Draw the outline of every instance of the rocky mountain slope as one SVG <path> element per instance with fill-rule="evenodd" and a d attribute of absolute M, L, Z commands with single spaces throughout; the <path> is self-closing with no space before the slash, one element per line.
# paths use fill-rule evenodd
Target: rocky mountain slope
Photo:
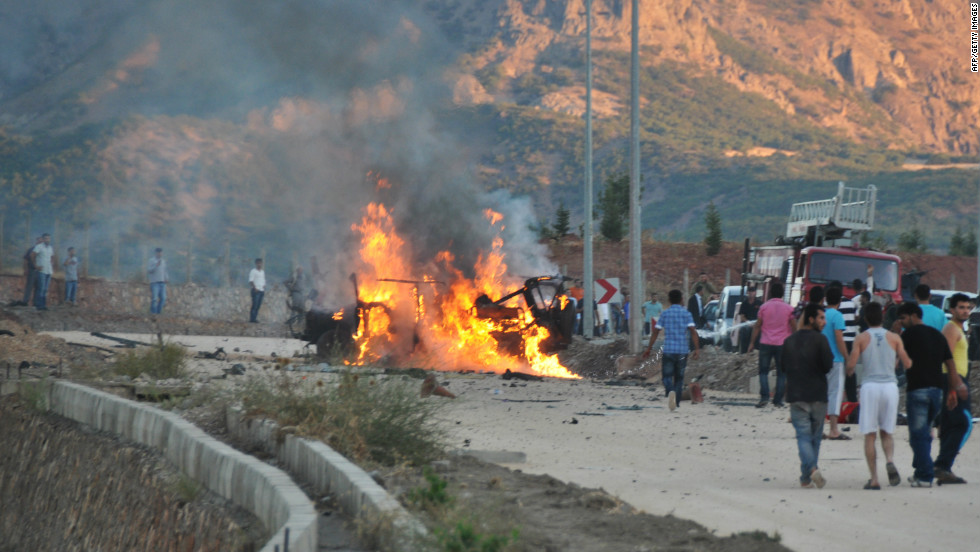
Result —
<path fill-rule="evenodd" d="M 969 69 L 968 5 L 951 0 L 904 0 L 889 2 L 850 0 L 776 2 L 769 0 L 711 1 L 683 0 L 656 0 L 640 2 L 640 38 L 643 49 L 642 63 L 652 65 L 670 61 L 683 64 L 688 72 L 717 75 L 743 92 L 759 94 L 778 105 L 788 116 L 800 115 L 818 125 L 836 129 L 858 141 L 878 141 L 890 147 L 949 153 L 977 153 L 978 137 L 974 130 L 980 118 L 977 107 L 978 81 Z M 504 79 L 515 80 L 534 72 L 549 73 L 582 50 L 585 30 L 585 0 L 555 1 L 531 0 L 458 0 L 426 4 L 473 55 L 472 66 L 476 71 L 493 65 Z M 594 0 L 594 50 L 628 51 L 632 4 L 627 0 Z M 539 106 L 582 115 L 585 107 L 579 86 L 569 86 L 540 98 Z M 467 74 L 457 80 L 458 101 L 507 102 L 510 90 L 504 85 L 497 93 L 480 88 Z M 628 107 L 628 98 L 606 98 L 601 92 L 597 116 L 601 118 Z"/>
<path fill-rule="evenodd" d="M 194 242 L 207 257 L 225 254 L 225 237 L 270 250 L 287 241 L 300 247 L 323 246 L 318 236 L 344 236 L 371 201 L 394 205 L 395 222 L 427 255 L 452 243 L 460 252 L 475 250 L 469 229 L 487 207 L 518 218 L 511 230 L 550 216 L 562 202 L 571 208 L 573 230 L 585 220 L 581 199 L 584 159 L 584 0 L 421 0 L 363 1 L 251 3 L 240 0 L 127 2 L 123 0 L 45 0 L 0 5 L 0 197 L 0 214 L 21 233 L 28 212 L 49 229 L 55 217 L 76 230 L 91 224 L 93 240 Z M 642 0 L 641 134 L 644 224 L 662 239 L 699 239 L 703 209 L 713 200 L 722 213 L 726 238 L 772 239 L 793 202 L 829 198 L 838 180 L 880 187 L 882 231 L 893 244 L 912 214 L 938 221 L 929 246 L 943 248 L 957 225 L 972 227 L 977 208 L 973 173 L 955 168 L 914 173 L 902 165 L 911 157 L 942 163 L 977 161 L 980 83 L 969 70 L 968 4 L 949 0 L 852 1 Z M 630 1 L 594 0 L 596 187 L 628 166 Z M 530 206 L 515 206 L 505 197 L 528 197 Z M 339 238 L 329 245 L 339 254 L 349 248 Z"/>

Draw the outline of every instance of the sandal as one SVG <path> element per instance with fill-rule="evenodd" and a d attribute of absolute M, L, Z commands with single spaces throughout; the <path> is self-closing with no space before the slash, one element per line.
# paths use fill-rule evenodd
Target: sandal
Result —
<path fill-rule="evenodd" d="M 896 486 L 901 483 L 901 479 L 899 475 L 898 470 L 892 462 L 888 462 L 886 465 L 886 470 L 888 475 L 889 481 L 890 486 Z"/>
<path fill-rule="evenodd" d="M 869 481 L 864 485 L 863 489 L 866 490 L 881 490 L 881 489 L 880 485 L 872 485 L 871 480 L 867 480 Z"/>

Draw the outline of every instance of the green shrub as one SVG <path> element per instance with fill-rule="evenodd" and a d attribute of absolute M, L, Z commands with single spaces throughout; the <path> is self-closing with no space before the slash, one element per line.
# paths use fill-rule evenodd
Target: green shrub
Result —
<path fill-rule="evenodd" d="M 446 490 L 447 482 L 434 473 L 431 469 L 427 467 L 424 472 L 424 476 L 429 485 L 426 487 L 420 487 L 412 490 L 407 493 L 408 500 L 420 508 L 430 510 L 443 508 L 453 503 L 454 499 Z"/>
<path fill-rule="evenodd" d="M 499 552 L 512 541 L 518 539 L 518 533 L 516 529 L 509 535 L 489 535 L 479 533 L 473 523 L 461 521 L 449 530 L 436 529 L 435 533 L 443 550 L 447 552 Z"/>
<path fill-rule="evenodd" d="M 41 380 L 37 381 L 22 381 L 19 388 L 19 395 L 28 408 L 37 412 L 45 412 L 47 409 L 47 404 L 48 390 L 51 384 L 46 380 Z"/>
<path fill-rule="evenodd" d="M 293 427 L 298 434 L 320 439 L 349 458 L 361 462 L 373 462 L 383 465 L 409 464 L 420 465 L 437 457 L 444 452 L 445 432 L 439 425 L 435 415 L 445 402 L 438 400 L 420 398 L 417 381 L 408 384 L 400 380 L 370 378 L 348 371 L 342 374 L 336 385 L 299 379 L 283 374 L 271 380 L 257 378 L 250 381 L 241 392 L 240 399 L 248 415 L 270 417 L 282 427 Z"/>
<path fill-rule="evenodd" d="M 175 343 L 161 343 L 142 350 L 128 352 L 118 359 L 113 367 L 116 374 L 123 375 L 135 378 L 143 374 L 156 379 L 182 378 L 185 374 L 185 349 Z"/>

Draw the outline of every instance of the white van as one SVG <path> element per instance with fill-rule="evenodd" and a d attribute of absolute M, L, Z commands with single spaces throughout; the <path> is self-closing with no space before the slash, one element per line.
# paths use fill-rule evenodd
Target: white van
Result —
<path fill-rule="evenodd" d="M 745 297 L 742 286 L 725 286 L 722 291 L 719 300 L 710 302 L 706 305 L 704 315 L 706 321 L 704 331 L 699 331 L 699 338 L 703 339 L 716 346 L 722 346 L 725 351 L 733 351 L 738 348 L 733 345 L 731 335 L 732 329 L 736 324 L 734 320 L 734 314 L 738 306 Z"/>

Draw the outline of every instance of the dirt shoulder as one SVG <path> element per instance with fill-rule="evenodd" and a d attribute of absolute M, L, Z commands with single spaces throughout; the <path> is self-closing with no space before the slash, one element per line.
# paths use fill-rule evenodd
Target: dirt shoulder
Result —
<path fill-rule="evenodd" d="M 625 339 L 588 343 L 577 341 L 561 355 L 564 363 L 585 377 L 578 380 L 511 381 L 494 374 L 438 372 L 439 382 L 458 396 L 444 414 L 453 450 L 493 460 L 496 465 L 453 456 L 438 465 L 438 472 L 449 484 L 451 492 L 476 513 L 493 511 L 503 532 L 518 526 L 521 536 L 514 550 L 760 550 L 781 548 L 772 537 L 795 551 L 845 549 L 857 542 L 875 542 L 892 549 L 952 548 L 970 538 L 970 530 L 980 519 L 970 485 L 915 490 L 906 485 L 872 493 L 860 489 L 868 477 L 856 428 L 851 428 L 852 441 L 824 442 L 820 466 L 830 482 L 822 491 L 799 489 L 795 440 L 785 409 L 754 409 L 755 397 L 747 393 L 750 378 L 756 373 L 754 356 L 729 355 L 710 348 L 688 367 L 688 381 L 698 377 L 705 390 L 704 404 L 683 403 L 675 413 L 666 408 L 657 365 L 624 361 Z M 249 374 L 275 363 L 269 348 L 280 343 L 279 356 L 295 347 L 282 338 L 222 337 L 192 345 L 197 352 L 222 344 L 237 356 L 224 361 L 200 361 L 193 378 L 200 383 L 234 363 L 241 363 Z M 18 347 L 37 339 L 39 348 L 61 358 L 75 358 L 67 352 L 85 349 L 88 361 L 107 353 L 36 333 L 7 318 L 19 333 Z M 402 469 L 378 474 L 395 497 L 425 485 L 421 470 Z M 980 481 L 980 453 L 968 444 L 957 460 L 956 471 L 969 481 Z M 896 433 L 896 462 L 903 476 L 911 472 L 911 452 L 904 427 Z M 924 511 L 944 511 L 955 517 L 952 523 L 923 526 L 916 522 Z M 96 330 L 100 322 L 74 313 L 62 326 Z M 70 377 L 72 366 L 65 360 L 61 375 Z M 30 370 L 54 372 L 54 367 L 39 365 Z M 214 383 L 236 381 L 231 375 Z"/>

